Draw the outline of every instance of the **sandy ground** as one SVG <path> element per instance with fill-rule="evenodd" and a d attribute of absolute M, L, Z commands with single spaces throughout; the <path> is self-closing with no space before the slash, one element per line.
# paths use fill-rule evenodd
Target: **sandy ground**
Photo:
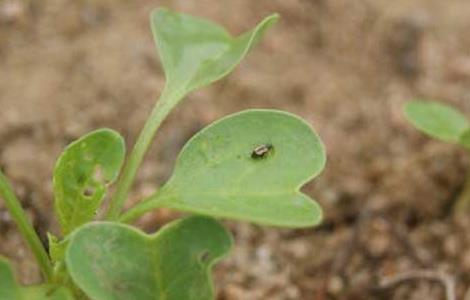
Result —
<path fill-rule="evenodd" d="M 47 231 L 58 232 L 52 212 L 51 177 L 53 163 L 65 145 L 87 132 L 100 127 L 110 127 L 120 131 L 131 145 L 165 82 L 148 27 L 148 15 L 153 7 L 165 6 L 220 22 L 236 33 L 244 31 L 272 12 L 279 12 L 282 19 L 233 74 L 215 85 L 189 95 L 164 124 L 140 173 L 130 202 L 135 201 L 166 179 L 170 173 L 177 153 L 186 140 L 206 124 L 229 113 L 255 107 L 283 109 L 300 115 L 314 126 L 326 144 L 329 162 L 324 173 L 305 188 L 325 209 L 325 223 L 316 229 L 292 230 L 260 227 L 242 223 L 228 222 L 236 238 L 235 252 L 216 269 L 218 300 L 254 299 L 446 299 L 440 281 L 408 280 L 386 289 L 380 287 L 381 280 L 400 274 L 425 270 L 446 274 L 455 280 L 458 299 L 462 299 L 470 284 L 470 220 L 450 214 L 453 202 L 463 183 L 469 159 L 461 149 L 426 138 L 411 127 L 403 118 L 402 105 L 414 97 L 440 100 L 455 105 L 470 116 L 470 2 L 466 0 L 389 1 L 385 0 L 214 1 L 34 0 L 0 0 L 0 166 L 12 180 L 37 230 L 44 236 Z M 0 254 L 12 259 L 23 283 L 35 282 L 40 278 L 30 253 L 24 246 L 7 212 L 0 203 Z M 145 217 L 139 224 L 150 232 L 175 216 L 173 212 L 161 211 Z"/>

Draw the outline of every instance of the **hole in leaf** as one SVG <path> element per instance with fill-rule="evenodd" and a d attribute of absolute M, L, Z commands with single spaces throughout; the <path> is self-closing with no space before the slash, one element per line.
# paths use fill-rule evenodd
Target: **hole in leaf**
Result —
<path fill-rule="evenodd" d="M 89 198 L 92 197 L 95 193 L 95 188 L 90 186 L 87 186 L 83 191 L 82 195 Z"/>

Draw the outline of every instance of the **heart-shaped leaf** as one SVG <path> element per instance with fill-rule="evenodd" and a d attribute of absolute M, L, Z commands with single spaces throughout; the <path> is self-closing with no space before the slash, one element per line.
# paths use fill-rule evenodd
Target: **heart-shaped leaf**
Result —
<path fill-rule="evenodd" d="M 51 285 L 45 285 L 22 287 L 18 285 L 15 279 L 10 265 L 6 259 L 0 257 L 0 299 L 5 300 L 73 300 L 71 293 L 63 287 L 58 287 Z"/>
<path fill-rule="evenodd" d="M 232 244 L 231 236 L 219 223 L 212 219 L 204 217 L 191 217 L 184 219 L 178 220 L 166 226 L 154 235 L 147 235 L 132 227 L 118 223 L 100 222 L 86 224 L 73 233 L 66 253 L 66 259 L 67 267 L 75 283 L 93 300 L 126 300 L 130 299 L 149 300 L 208 300 L 213 299 L 213 289 L 210 271 L 214 263 L 229 252 Z"/>
<path fill-rule="evenodd" d="M 265 224 L 289 227 L 303 227 L 317 225 L 323 216 L 319 205 L 298 189 L 322 171 L 326 161 L 324 149 L 320 139 L 308 123 L 291 114 L 273 110 L 249 110 L 226 117 L 212 124 L 195 135 L 185 146 L 179 156 L 172 177 L 154 196 L 138 205 L 122 216 L 124 221 L 128 221 L 151 209 L 164 206 L 180 210 L 219 217 L 240 219 Z"/>
<path fill-rule="evenodd" d="M 460 137 L 466 130 L 470 129 L 470 124 L 466 117 L 452 107 L 437 102 L 427 101 L 411 101 L 405 105 L 405 115 L 414 126 L 423 132 L 433 137 L 444 141 L 456 143 L 460 142 Z"/>
<path fill-rule="evenodd" d="M 156 9 L 151 16 L 152 30 L 167 79 L 166 90 L 170 93 L 174 93 L 182 97 L 190 91 L 209 84 L 225 76 L 239 63 L 256 41 L 260 39 L 266 30 L 276 22 L 279 16 L 275 15 L 267 17 L 252 30 L 234 38 L 223 28 L 216 24 L 206 20 L 164 9 Z"/>
<path fill-rule="evenodd" d="M 105 195 L 107 189 L 107 185 L 114 181 L 118 175 L 124 159 L 125 151 L 124 141 L 118 132 L 108 129 L 100 129 L 86 135 L 69 145 L 58 160 L 54 172 L 54 189 L 56 214 L 58 215 L 62 230 L 65 235 L 77 227 L 93 219 Z"/>

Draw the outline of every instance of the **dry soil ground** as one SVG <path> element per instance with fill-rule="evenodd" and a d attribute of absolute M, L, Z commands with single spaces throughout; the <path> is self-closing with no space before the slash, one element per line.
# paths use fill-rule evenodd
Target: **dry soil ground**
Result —
<path fill-rule="evenodd" d="M 231 0 L 126 1 L 122 0 L 0 0 L 0 166 L 12 180 L 40 234 L 58 230 L 52 213 L 51 174 L 54 161 L 66 144 L 93 129 L 104 126 L 118 129 L 131 145 L 162 88 L 164 80 L 149 31 L 148 14 L 152 8 L 162 5 L 220 22 L 236 33 L 248 29 L 270 12 L 280 12 L 282 20 L 234 73 L 220 83 L 190 95 L 165 123 L 141 171 L 131 200 L 136 200 L 167 178 L 177 153 L 188 138 L 204 125 L 226 114 L 251 107 L 267 107 L 287 110 L 299 114 L 314 125 L 326 144 L 329 161 L 325 172 L 304 189 L 323 205 L 326 216 L 322 227 L 304 230 L 282 230 L 237 223 L 226 223 L 235 233 L 236 249 L 216 270 L 219 299 L 233 300 L 282 299 L 446 299 L 441 284 L 430 280 L 406 280 L 387 289 L 380 286 L 381 280 L 420 270 L 445 273 L 455 279 L 458 299 L 462 299 L 470 284 L 470 219 L 455 218 L 450 212 L 455 197 L 462 185 L 469 160 L 463 151 L 454 146 L 430 140 L 408 125 L 401 112 L 402 105 L 412 97 L 438 99 L 455 105 L 470 116 L 470 0 L 418 0 L 414 1 L 364 0 Z M 38 281 L 38 273 L 30 253 L 24 246 L 8 214 L 0 203 L 0 254 L 11 258 L 23 283 Z M 175 216 L 173 212 L 161 211 L 143 219 L 139 224 L 149 232 Z"/>

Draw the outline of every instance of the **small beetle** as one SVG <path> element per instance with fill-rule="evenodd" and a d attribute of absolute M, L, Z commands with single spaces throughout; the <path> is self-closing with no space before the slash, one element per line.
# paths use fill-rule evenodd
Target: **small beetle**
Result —
<path fill-rule="evenodd" d="M 273 148 L 274 147 L 270 144 L 264 144 L 257 146 L 252 152 L 251 156 L 253 159 L 257 159 L 264 158 Z"/>

